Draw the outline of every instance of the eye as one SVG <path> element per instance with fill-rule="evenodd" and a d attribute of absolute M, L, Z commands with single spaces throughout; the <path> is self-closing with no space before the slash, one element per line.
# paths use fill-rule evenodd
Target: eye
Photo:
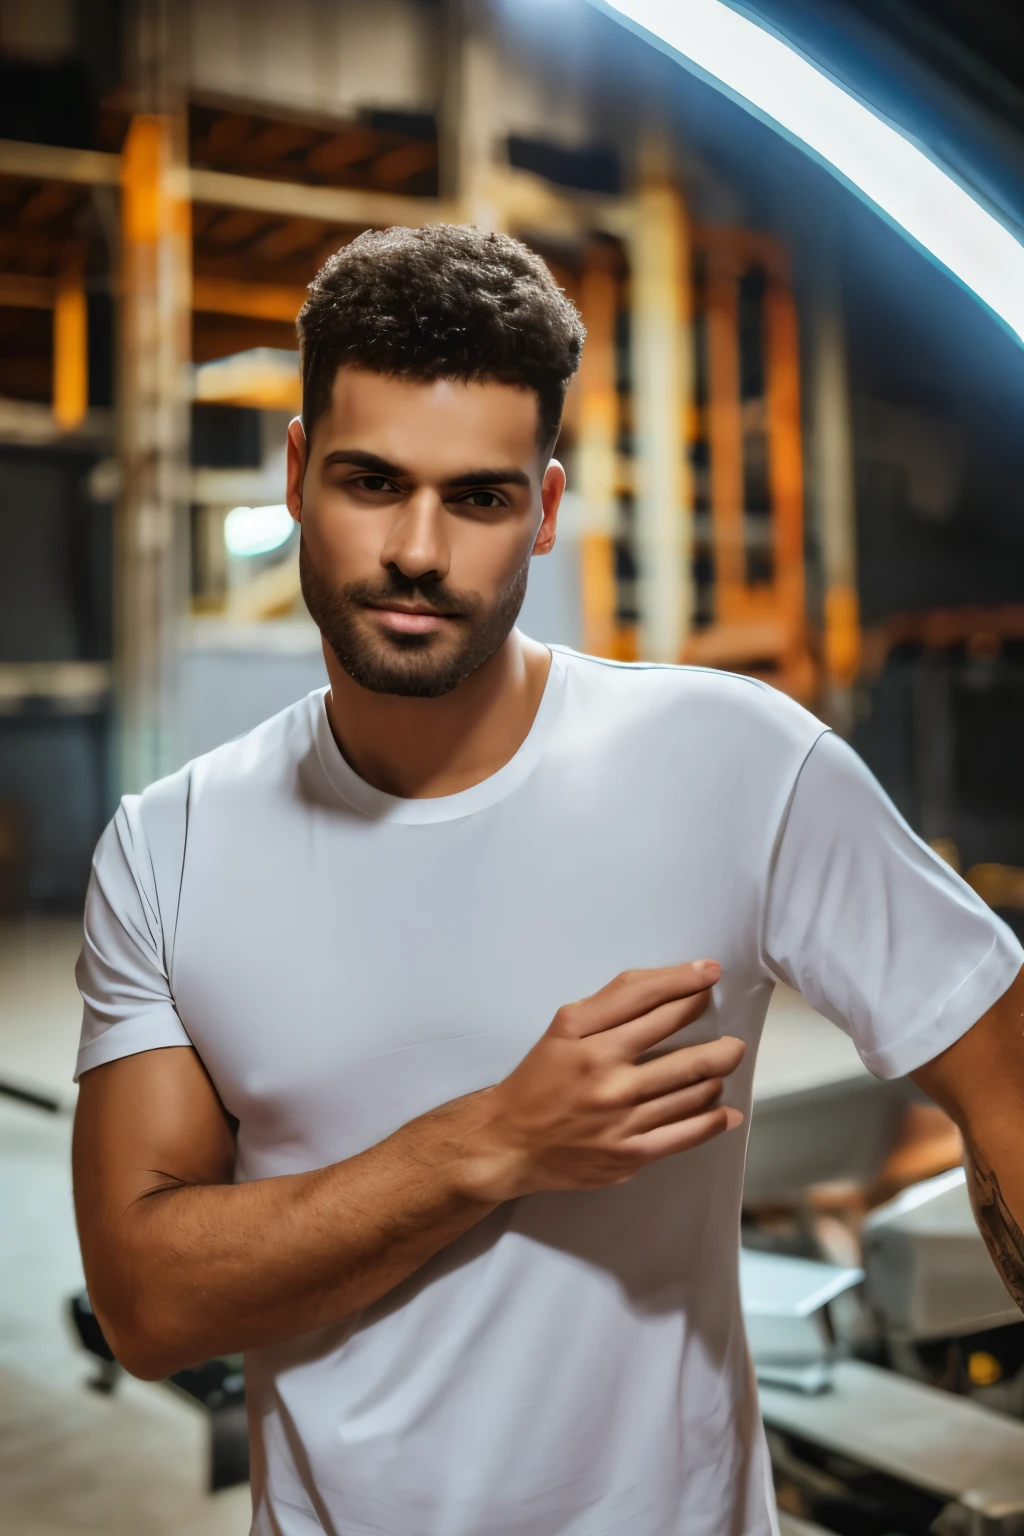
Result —
<path fill-rule="evenodd" d="M 484 509 L 496 509 L 504 506 L 505 502 L 497 493 L 487 490 L 477 490 L 462 498 L 462 504 Z"/>
<path fill-rule="evenodd" d="M 394 489 L 392 482 L 382 475 L 374 474 L 366 474 L 355 478 L 353 483 L 362 489 L 370 493 L 377 493 Z"/>

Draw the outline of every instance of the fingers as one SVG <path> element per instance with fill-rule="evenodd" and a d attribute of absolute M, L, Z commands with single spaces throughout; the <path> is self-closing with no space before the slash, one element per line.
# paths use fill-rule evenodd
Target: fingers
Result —
<path fill-rule="evenodd" d="M 630 1114 L 628 1123 L 630 1136 L 640 1135 L 662 1126 L 672 1126 L 718 1106 L 724 1085 L 721 1077 L 711 1077 L 679 1090 L 642 1103 Z"/>
<path fill-rule="evenodd" d="M 624 972 L 592 996 L 559 1009 L 552 1026 L 555 1032 L 579 1038 L 613 1028 L 646 1015 L 664 1005 L 703 992 L 720 978 L 722 968 L 714 961 L 704 960 L 671 967 Z"/>
<path fill-rule="evenodd" d="M 709 1006 L 711 993 L 709 988 L 688 997 L 664 1004 L 648 1013 L 604 1033 L 610 1046 L 625 1059 L 635 1061 L 647 1052 L 701 1017 Z"/>
<path fill-rule="evenodd" d="M 741 1111 L 732 1107 L 718 1106 L 703 1113 L 695 1115 L 675 1124 L 661 1126 L 631 1138 L 627 1144 L 646 1164 L 689 1150 L 741 1125 L 744 1117 Z"/>
<path fill-rule="evenodd" d="M 719 1039 L 675 1050 L 635 1067 L 632 1073 L 631 1091 L 637 1103 L 670 1094 L 706 1079 L 727 1077 L 739 1067 L 745 1055 L 745 1046 L 742 1040 L 729 1036 L 724 1036 Z"/>

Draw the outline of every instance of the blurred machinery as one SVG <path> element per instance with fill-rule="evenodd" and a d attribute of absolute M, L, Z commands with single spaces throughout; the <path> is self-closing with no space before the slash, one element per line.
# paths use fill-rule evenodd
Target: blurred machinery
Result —
<path fill-rule="evenodd" d="M 241 1355 L 232 1355 L 205 1362 L 178 1372 L 166 1384 L 183 1396 L 205 1415 L 207 1426 L 207 1485 L 210 1492 L 246 1482 L 249 1476 L 249 1452 Z M 73 1330 L 83 1348 L 95 1361 L 97 1371 L 88 1384 L 93 1391 L 108 1395 L 116 1390 L 122 1369 L 111 1351 L 85 1290 L 69 1298 L 68 1316 Z"/>
<path fill-rule="evenodd" d="M 979 1236 L 970 1207 L 963 1168 L 956 1168 L 938 1177 L 910 1187 L 868 1216 L 862 1230 L 868 1301 L 881 1326 L 889 1359 L 901 1373 L 968 1396 L 1024 1419 L 1024 1325 Z"/>
<path fill-rule="evenodd" d="M 867 1073 L 846 1036 L 827 1030 L 802 1000 L 781 990 L 773 1003 L 756 1068 L 745 1186 L 741 1289 L 748 1336 L 756 1370 L 781 1508 L 845 1536 L 1017 1536 L 1024 1528 L 1024 1325 L 992 1263 L 971 1212 L 956 1130 L 907 1083 L 882 1083 Z"/>
<path fill-rule="evenodd" d="M 869 1216 L 862 1227 L 863 1271 L 755 1249 L 742 1254 L 743 1302 L 781 1505 L 849 1536 L 998 1536 L 1020 1536 L 1024 1515 L 1024 1324 L 1001 1284 L 971 1216 L 963 1172 L 959 1169 L 907 1189 Z"/>

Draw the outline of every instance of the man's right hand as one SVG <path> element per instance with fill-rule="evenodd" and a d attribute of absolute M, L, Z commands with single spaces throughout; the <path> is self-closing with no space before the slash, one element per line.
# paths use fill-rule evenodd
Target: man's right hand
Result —
<path fill-rule="evenodd" d="M 718 1103 L 724 1077 L 743 1059 L 742 1042 L 727 1038 L 653 1055 L 654 1048 L 704 1013 L 719 967 L 684 966 L 624 974 L 591 998 L 561 1008 L 542 1038 L 505 1081 L 424 1114 L 366 1150 L 322 1169 L 234 1183 L 234 1130 L 195 1051 L 179 1047 L 147 1051 L 94 1068 L 81 1077 L 74 1141 L 76 1210 L 90 1297 L 116 1355 L 133 1373 L 156 1379 L 199 1359 L 291 1339 L 368 1307 L 507 1199 L 542 1190 L 584 1190 L 622 1182 L 656 1159 L 689 1149 L 737 1124 L 742 1116 Z"/>
<path fill-rule="evenodd" d="M 653 1049 L 706 1012 L 711 989 L 722 973 L 717 962 L 706 960 L 673 967 L 625 972 L 589 998 L 561 1007 L 544 1035 L 508 1077 L 491 1089 L 444 1107 L 440 1113 L 463 1110 L 473 1123 L 465 1142 L 467 1191 L 489 1203 L 547 1190 L 587 1190 L 625 1182 L 649 1163 L 692 1148 L 742 1123 L 742 1112 L 720 1104 L 724 1079 L 738 1067 L 746 1051 L 742 1041 L 728 1036 L 650 1056 Z"/>

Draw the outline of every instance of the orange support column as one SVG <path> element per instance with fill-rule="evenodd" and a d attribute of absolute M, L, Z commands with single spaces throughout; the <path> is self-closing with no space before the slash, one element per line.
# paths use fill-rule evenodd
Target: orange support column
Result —
<path fill-rule="evenodd" d="M 694 601 L 692 574 L 693 538 L 693 496 L 686 450 L 686 431 L 693 400 L 691 285 L 691 232 L 685 200 L 668 174 L 667 149 L 656 135 L 645 148 L 645 174 L 636 201 L 636 218 L 631 251 L 633 370 L 633 421 L 636 487 L 635 526 L 638 561 L 641 651 L 645 659 L 674 663 L 679 662 L 691 630 Z"/>
<path fill-rule="evenodd" d="M 714 573 L 712 622 L 693 636 L 686 654 L 691 661 L 762 675 L 807 702 L 815 691 L 815 669 L 806 641 L 803 474 L 798 327 L 785 252 L 773 238 L 750 231 L 706 228 L 696 234 L 705 261 L 704 310 L 708 371 L 707 436 L 710 453 L 710 496 Z M 744 277 L 764 279 L 761 335 L 764 394 L 742 399 L 740 308 Z M 767 458 L 771 567 L 751 560 L 753 537 L 761 539 L 765 520 L 746 506 L 747 453 L 760 452 L 762 434 Z"/>
<path fill-rule="evenodd" d="M 738 273 L 730 254 L 709 250 L 706 315 L 709 384 L 708 423 L 711 467 L 712 538 L 715 567 L 715 617 L 718 623 L 731 623 L 746 618 L 746 566 L 744 520 L 743 450 L 740 398 L 738 315 Z"/>
<path fill-rule="evenodd" d="M 580 370 L 578 477 L 582 514 L 580 561 L 584 651 L 608 657 L 614 654 L 617 606 L 615 568 L 616 465 L 618 426 L 618 400 L 616 390 L 615 328 L 617 307 L 617 284 L 614 253 L 605 242 L 593 241 L 588 247 L 581 287 L 581 308 L 587 333 Z"/>
<path fill-rule="evenodd" d="M 804 497 L 798 325 L 796 308 L 790 286 L 774 276 L 768 283 L 765 299 L 766 381 L 770 491 L 773 520 L 773 553 L 775 600 L 783 631 L 782 674 L 786 688 L 799 696 L 808 697 L 814 681 L 805 645 L 806 603 L 804 548 Z"/>
<path fill-rule="evenodd" d="M 53 313 L 53 414 L 58 427 L 65 432 L 72 432 L 82 423 L 88 408 L 88 343 L 86 299 L 81 268 L 76 265 L 65 270 L 57 282 Z"/>
<path fill-rule="evenodd" d="M 119 447 L 122 477 L 115 555 L 116 636 L 115 641 L 121 789 L 136 790 L 178 765 L 177 683 L 179 626 L 187 605 L 189 375 L 191 299 L 190 205 L 184 195 L 178 122 L 167 114 L 140 114 L 132 120 L 122 154 L 121 354 L 119 384 Z"/>
<path fill-rule="evenodd" d="M 861 667 L 861 633 L 857 584 L 856 513 L 851 415 L 841 294 L 834 274 L 826 267 L 819 281 L 814 313 L 813 384 L 811 403 L 813 408 L 815 499 L 824 580 L 823 643 L 825 668 L 824 713 L 836 729 L 847 734 L 853 725 L 853 688 Z"/>

